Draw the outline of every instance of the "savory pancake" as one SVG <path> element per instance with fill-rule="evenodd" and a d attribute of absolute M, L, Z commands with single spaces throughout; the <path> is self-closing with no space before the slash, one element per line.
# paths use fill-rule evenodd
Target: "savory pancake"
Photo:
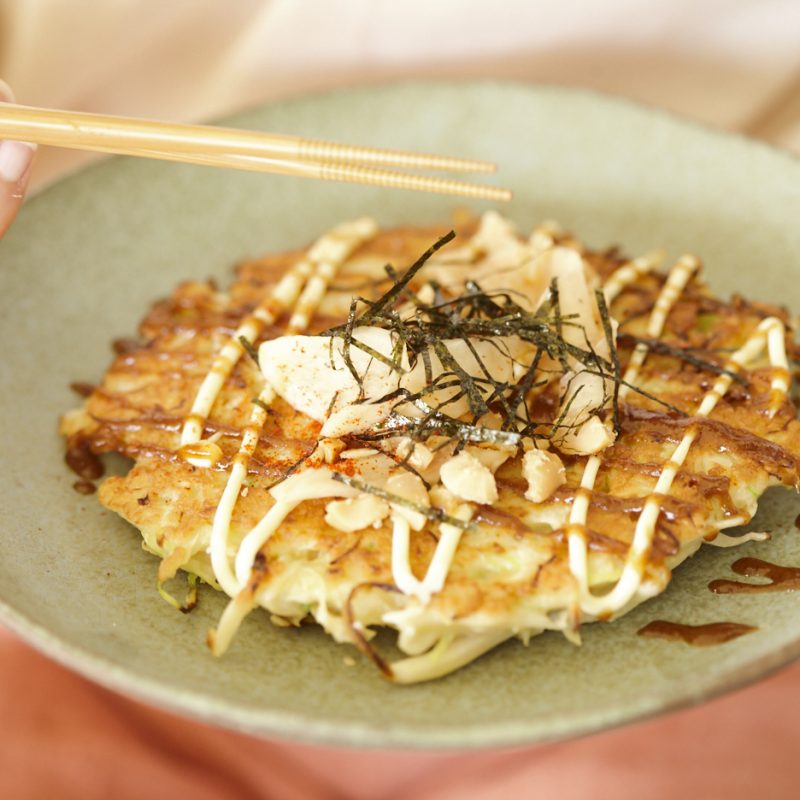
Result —
<path fill-rule="evenodd" d="M 581 622 L 613 618 L 666 588 L 673 568 L 705 543 L 728 545 L 744 541 L 721 532 L 748 522 L 764 489 L 777 484 L 799 486 L 800 431 L 789 395 L 788 355 L 796 352 L 786 312 L 737 297 L 727 303 L 715 298 L 701 281 L 699 259 L 685 255 L 664 273 L 657 252 L 629 261 L 613 250 L 592 253 L 554 225 L 541 226 L 525 239 L 497 214 L 464 223 L 451 244 L 442 229 L 400 228 L 380 232 L 369 219 L 343 224 L 307 248 L 242 264 L 227 292 L 207 282 L 187 282 L 152 309 L 140 326 L 140 340 L 117 343 L 117 358 L 81 408 L 62 418 L 68 462 L 86 477 L 98 477 L 97 453 L 117 452 L 135 461 L 127 475 L 103 481 L 99 500 L 141 530 L 145 547 L 162 558 L 158 587 L 171 578 L 181 569 L 225 591 L 232 599 L 209 643 L 223 652 L 244 615 L 260 604 L 282 625 L 314 619 L 338 641 L 356 644 L 398 683 L 432 679 L 458 668 L 505 639 L 559 629 L 577 642 Z M 395 627 L 404 659 L 388 665 L 370 645 L 371 626 Z"/>

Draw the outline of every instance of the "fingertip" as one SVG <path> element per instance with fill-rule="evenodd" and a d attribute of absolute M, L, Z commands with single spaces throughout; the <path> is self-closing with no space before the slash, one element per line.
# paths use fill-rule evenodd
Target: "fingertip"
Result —
<path fill-rule="evenodd" d="M 10 185 L 15 186 L 26 180 L 31 168 L 37 148 L 35 144 L 10 140 L 0 141 L 0 182 Z"/>
<path fill-rule="evenodd" d="M 16 216 L 22 203 L 37 148 L 35 144 L 4 139 L 0 144 L 0 238 L 2 238 Z M 15 95 L 6 82 L 0 79 L 0 102 L 15 103 Z"/>
<path fill-rule="evenodd" d="M 15 97 L 13 92 L 8 84 L 0 78 L 0 101 L 4 102 L 15 103 Z"/>

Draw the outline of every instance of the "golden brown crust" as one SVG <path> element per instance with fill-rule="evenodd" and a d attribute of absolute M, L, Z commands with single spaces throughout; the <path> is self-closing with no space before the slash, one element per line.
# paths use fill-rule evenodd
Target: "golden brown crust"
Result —
<path fill-rule="evenodd" d="M 79 411 L 66 416 L 61 426 L 68 439 L 72 466 L 92 463 L 91 454 L 118 452 L 136 461 L 129 474 L 104 481 L 99 500 L 141 529 L 148 547 L 164 557 L 181 546 L 194 556 L 190 567 L 211 581 L 204 553 L 208 534 L 242 430 L 262 382 L 255 364 L 243 357 L 226 384 L 205 427 L 205 436 L 219 433 L 223 458 L 214 469 L 196 469 L 177 456 L 181 428 L 198 388 L 220 346 L 302 251 L 250 261 L 238 267 L 233 285 L 225 294 L 209 283 L 184 283 L 171 297 L 156 304 L 140 325 L 140 343 L 124 343 L 104 378 Z M 694 425 L 700 434 L 662 507 L 651 557 L 650 575 L 666 582 L 670 574 L 665 565 L 719 522 L 747 514 L 746 493 L 758 495 L 771 483 L 798 485 L 800 429 L 788 399 L 774 416 L 769 416 L 771 370 L 763 361 L 742 376 L 706 421 L 691 415 L 716 376 L 656 349 L 647 361 L 638 383 L 683 414 L 633 392 L 625 399 L 618 441 L 605 452 L 588 513 L 589 551 L 595 573 L 611 581 L 619 572 L 639 512 L 670 452 L 685 431 Z M 567 483 L 547 502 L 536 506 L 525 499 L 518 458 L 498 470 L 499 502 L 491 509 L 479 509 L 477 529 L 463 538 L 444 590 L 433 598 L 430 612 L 455 622 L 480 615 L 524 619 L 530 608 L 555 609 L 567 606 L 574 585 L 566 559 L 565 522 L 580 479 L 584 458 L 567 459 Z M 324 523 L 324 501 L 310 501 L 295 509 L 266 547 L 270 582 L 302 563 L 324 577 L 331 607 L 340 613 L 355 586 L 392 583 L 390 530 L 387 525 L 350 534 L 335 530 Z M 727 304 L 710 295 L 703 285 L 693 281 L 669 314 L 662 341 L 719 364 L 751 334 L 766 315 L 786 312 L 738 298 Z M 292 464 L 313 450 L 320 426 L 278 399 L 270 409 L 233 522 L 234 544 L 273 503 L 267 490 Z M 311 324 L 318 331 L 343 318 L 330 311 L 353 293 L 377 295 L 387 284 L 380 281 L 382 263 L 409 264 L 442 230 L 407 227 L 385 231 L 354 254 L 336 281 L 328 304 Z M 646 321 L 665 278 L 650 274 L 621 292 L 611 308 L 620 324 L 623 369 L 637 338 L 646 335 Z M 434 529 L 412 534 L 411 563 L 414 575 L 423 576 L 437 542 Z M 598 274 L 606 278 L 624 262 L 615 251 L 585 254 Z M 552 419 L 558 402 L 552 389 L 543 391 L 531 404 L 541 418 Z M 281 331 L 281 321 L 264 332 L 265 339 Z"/>

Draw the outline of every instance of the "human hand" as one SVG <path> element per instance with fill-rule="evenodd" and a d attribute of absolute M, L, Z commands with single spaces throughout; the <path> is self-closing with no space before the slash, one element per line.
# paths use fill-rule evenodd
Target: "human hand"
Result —
<path fill-rule="evenodd" d="M 0 144 L 0 239 L 4 235 L 17 213 L 22 203 L 36 149 L 36 145 L 28 143 L 8 140 L 2 140 Z M 14 96 L 7 84 L 0 79 L 0 102 L 14 102 Z"/>

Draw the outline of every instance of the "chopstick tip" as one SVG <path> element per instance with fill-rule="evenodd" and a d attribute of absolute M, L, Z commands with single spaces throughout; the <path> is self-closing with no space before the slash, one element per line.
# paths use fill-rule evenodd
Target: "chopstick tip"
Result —
<path fill-rule="evenodd" d="M 467 172 L 490 173 L 497 173 L 498 168 L 496 163 L 482 160 L 464 160 L 459 166 L 461 170 Z"/>

